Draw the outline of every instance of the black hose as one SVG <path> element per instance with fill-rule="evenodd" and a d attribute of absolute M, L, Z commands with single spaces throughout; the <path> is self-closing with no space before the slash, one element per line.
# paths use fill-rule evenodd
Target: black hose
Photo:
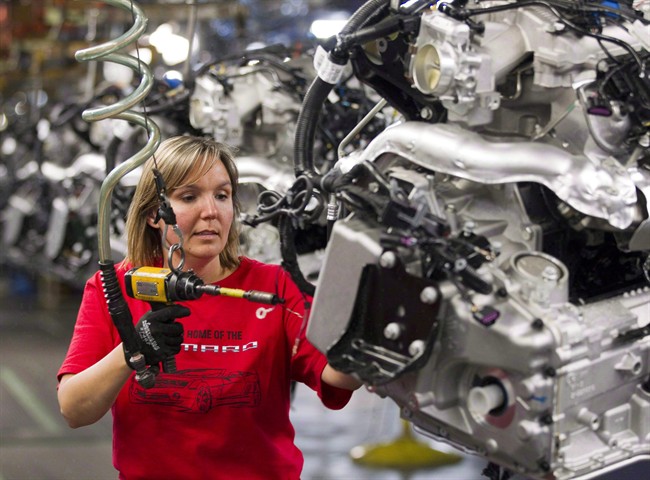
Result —
<path fill-rule="evenodd" d="M 304 174 L 310 176 L 317 174 L 314 167 L 313 156 L 313 145 L 317 126 L 322 107 L 327 97 L 330 93 L 334 85 L 326 82 L 317 76 L 310 86 L 305 96 L 297 122 L 294 144 L 294 169 L 297 176 Z M 340 36 L 348 35 L 376 18 L 378 12 L 389 5 L 389 0 L 369 0 L 354 13 L 341 31 Z M 348 61 L 349 53 L 334 47 L 328 56 L 330 61 L 339 65 L 343 65 Z"/>
<path fill-rule="evenodd" d="M 151 371 L 147 369 L 144 357 L 140 352 L 141 347 L 139 338 L 134 326 L 131 313 L 123 296 L 114 266 L 113 262 L 109 260 L 105 262 L 99 261 L 99 267 L 101 274 L 103 289 L 109 313 L 122 341 L 125 355 L 132 367 L 136 372 L 136 379 L 143 387 L 148 388 L 152 387 L 155 382 L 155 375 Z"/>
<path fill-rule="evenodd" d="M 313 81 L 308 90 L 302 105 L 297 121 L 294 143 L 294 168 L 296 176 L 306 175 L 312 176 L 316 173 L 313 160 L 313 146 L 316 130 L 322 107 L 333 86 L 318 77 Z"/>
<path fill-rule="evenodd" d="M 315 286 L 305 278 L 300 269 L 297 258 L 297 253 L 295 247 L 295 232 L 289 217 L 285 216 L 280 216 L 278 223 L 278 228 L 280 236 L 280 241 L 282 261 L 282 268 L 289 273 L 292 279 L 301 292 L 313 297 L 315 293 Z"/>
<path fill-rule="evenodd" d="M 318 122 L 324 103 L 334 86 L 317 76 L 308 89 L 302 104 L 296 126 L 296 131 L 294 141 L 294 170 L 297 177 L 304 175 L 309 178 L 314 178 L 320 175 L 314 167 L 313 154 L 313 146 Z M 283 268 L 288 272 L 300 290 L 307 295 L 313 296 L 315 292 L 315 286 L 306 280 L 299 267 L 295 245 L 295 234 L 291 219 L 284 215 L 279 218 L 278 228 L 280 233 L 280 242 Z M 390 4 L 390 0 L 369 0 L 354 13 L 340 32 L 339 37 L 346 36 L 360 28 L 376 20 Z M 339 65 L 346 65 L 350 53 L 334 46 L 328 55 L 329 61 Z M 321 182 L 316 180 L 317 186 Z"/>
<path fill-rule="evenodd" d="M 352 15 L 339 34 L 346 35 L 351 33 L 357 29 L 363 27 L 373 20 L 378 10 L 382 9 L 390 5 L 390 0 L 369 0 L 356 11 Z"/>

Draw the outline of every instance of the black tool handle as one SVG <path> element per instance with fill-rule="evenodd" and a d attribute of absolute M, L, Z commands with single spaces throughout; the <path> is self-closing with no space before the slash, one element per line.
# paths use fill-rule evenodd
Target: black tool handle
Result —
<path fill-rule="evenodd" d="M 150 388 L 154 386 L 155 382 L 155 376 L 151 370 L 147 368 L 144 358 L 140 351 L 140 342 L 127 304 L 122 294 L 113 262 L 109 260 L 105 262 L 99 261 L 99 267 L 101 272 L 102 284 L 108 308 L 109 313 L 122 341 L 125 353 L 130 360 L 133 368 L 136 372 L 136 380 L 145 388 Z"/>

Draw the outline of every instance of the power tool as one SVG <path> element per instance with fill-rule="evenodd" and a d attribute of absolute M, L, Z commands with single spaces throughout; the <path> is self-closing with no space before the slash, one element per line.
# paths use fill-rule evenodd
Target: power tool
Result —
<path fill-rule="evenodd" d="M 284 299 L 275 294 L 256 290 L 245 290 L 221 287 L 217 285 L 206 285 L 203 280 L 192 271 L 183 271 L 157 267 L 144 266 L 130 269 L 125 275 L 125 284 L 126 292 L 130 297 L 148 302 L 153 310 L 159 309 L 176 301 L 192 300 L 200 298 L 203 294 L 214 295 L 220 295 L 248 300 L 252 302 L 275 305 L 280 303 L 284 303 Z M 171 357 L 163 361 L 163 371 L 173 374 L 176 370 L 175 359 Z"/>
<path fill-rule="evenodd" d="M 225 296 L 245 299 L 254 302 L 274 305 L 280 303 L 284 303 L 284 299 L 280 298 L 276 294 L 254 290 L 245 290 L 221 287 L 217 285 L 206 285 L 201 278 L 191 271 L 173 271 L 167 268 L 152 267 L 145 266 L 130 269 L 125 275 L 126 293 L 133 298 L 146 301 L 152 304 L 159 303 L 167 304 L 177 301 L 192 300 L 200 298 L 204 294 Z"/>

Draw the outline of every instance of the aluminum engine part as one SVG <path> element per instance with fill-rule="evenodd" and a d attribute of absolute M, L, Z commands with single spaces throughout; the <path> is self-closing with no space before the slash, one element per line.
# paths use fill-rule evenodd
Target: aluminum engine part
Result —
<path fill-rule="evenodd" d="M 650 393 L 640 385 L 650 374 L 650 336 L 640 339 L 623 335 L 650 323 L 650 291 L 647 287 L 584 306 L 568 302 L 568 270 L 562 262 L 542 252 L 522 251 L 512 256 L 506 265 L 483 267 L 482 276 L 493 279 L 494 291 L 489 295 L 469 295 L 451 281 L 422 283 L 415 289 L 412 282 L 421 276 L 403 273 L 397 279 L 412 290 L 375 289 L 380 296 L 366 302 L 362 272 L 370 263 L 384 279 L 396 278 L 399 264 L 416 268 L 396 252 L 383 249 L 378 240 L 383 229 L 356 217 L 336 224 L 319 280 L 307 337 L 328 355 L 333 366 L 357 374 L 375 393 L 392 398 L 402 409 L 402 414 L 423 433 L 494 460 L 523 474 L 542 479 L 551 470 L 558 480 L 572 478 L 641 455 L 647 456 L 650 448 Z M 498 319 L 488 327 L 475 315 L 487 306 L 498 313 Z M 370 308 L 372 316 L 365 317 L 358 307 Z M 425 317 L 418 308 L 431 308 L 431 314 Z M 421 360 L 427 349 L 432 349 L 425 364 Z M 496 398 L 490 400 L 487 392 L 495 391 Z"/>
<path fill-rule="evenodd" d="M 347 214 L 333 225 L 316 291 L 307 336 L 335 368 L 358 377 L 373 392 L 396 401 L 403 415 L 422 433 L 472 452 L 527 478 L 586 479 L 634 462 L 650 462 L 650 229 L 648 205 L 650 173 L 650 81 L 648 73 L 650 21 L 631 6 L 607 6 L 590 2 L 448 2 L 417 10 L 395 2 L 378 25 L 400 25 L 401 30 L 368 43 L 372 26 L 364 25 L 359 35 L 367 42 L 350 56 L 357 78 L 376 89 L 405 118 L 388 127 L 366 146 L 341 159 L 329 176 L 336 178 L 334 194 Z M 404 17 L 417 14 L 417 23 Z"/>

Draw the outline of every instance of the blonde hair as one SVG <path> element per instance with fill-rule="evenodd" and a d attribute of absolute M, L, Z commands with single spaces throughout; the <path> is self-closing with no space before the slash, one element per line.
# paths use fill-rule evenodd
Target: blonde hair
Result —
<path fill-rule="evenodd" d="M 239 266 L 239 228 L 238 221 L 240 206 L 237 194 L 239 177 L 234 158 L 234 151 L 228 146 L 209 138 L 190 136 L 175 136 L 162 141 L 154 156 L 145 162 L 142 175 L 138 183 L 128 211 L 126 220 L 127 252 L 125 262 L 137 266 L 154 265 L 162 259 L 166 267 L 167 252 L 162 249 L 160 231 L 147 223 L 148 218 L 156 214 L 159 206 L 158 194 L 152 169 L 157 167 L 163 178 L 168 196 L 182 186 L 194 183 L 219 161 L 223 163 L 231 182 L 234 216 L 225 247 L 219 256 L 221 267 L 229 269 Z"/>

